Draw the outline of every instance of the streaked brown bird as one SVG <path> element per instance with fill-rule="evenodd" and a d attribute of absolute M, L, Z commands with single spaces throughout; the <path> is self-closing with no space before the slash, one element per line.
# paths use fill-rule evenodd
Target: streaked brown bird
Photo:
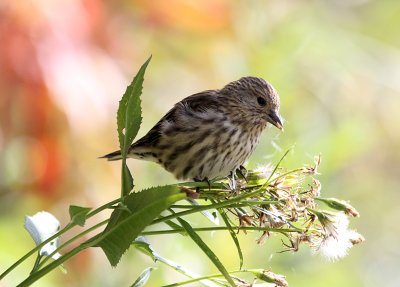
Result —
<path fill-rule="evenodd" d="M 192 179 L 198 181 L 206 181 L 219 177 L 224 177 L 238 169 L 253 152 L 259 141 L 261 133 L 266 127 L 270 123 L 280 129 L 284 128 L 279 114 L 280 100 L 276 91 L 265 79 L 254 77 L 245 77 L 230 83 L 220 90 L 208 90 L 190 96 L 180 101 L 143 137 L 131 145 L 127 157 L 157 162 L 178 179 Z M 103 156 L 109 160 L 121 160 L 121 152 L 117 151 Z"/>

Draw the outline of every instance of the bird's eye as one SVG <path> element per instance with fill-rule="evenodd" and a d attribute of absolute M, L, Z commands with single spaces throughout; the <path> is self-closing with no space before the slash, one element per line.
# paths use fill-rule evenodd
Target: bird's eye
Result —
<path fill-rule="evenodd" d="M 258 96 L 257 101 L 260 106 L 265 106 L 266 105 L 266 101 L 263 97 L 259 97 Z"/>

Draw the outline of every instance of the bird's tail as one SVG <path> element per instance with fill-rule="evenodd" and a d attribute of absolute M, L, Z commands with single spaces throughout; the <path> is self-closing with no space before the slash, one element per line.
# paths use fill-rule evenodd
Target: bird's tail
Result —
<path fill-rule="evenodd" d="M 121 151 L 119 150 L 108 154 L 101 157 L 99 158 L 105 158 L 109 161 L 113 161 L 122 159 Z"/>
<path fill-rule="evenodd" d="M 131 158 L 144 160 L 151 161 L 157 161 L 157 159 L 154 153 L 145 148 L 139 148 L 132 146 L 131 146 L 128 152 L 127 157 L 127 158 Z M 118 150 L 100 157 L 101 158 L 105 158 L 109 161 L 114 161 L 123 159 L 122 158 L 121 152 L 122 151 Z"/>

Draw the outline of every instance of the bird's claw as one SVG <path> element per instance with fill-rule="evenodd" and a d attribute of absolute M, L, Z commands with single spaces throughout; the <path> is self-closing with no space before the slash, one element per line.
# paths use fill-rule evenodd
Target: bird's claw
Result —
<path fill-rule="evenodd" d="M 247 173 L 248 173 L 246 168 L 245 167 L 241 165 L 236 171 L 236 172 L 241 178 L 245 180 L 246 183 L 248 183 L 247 178 Z"/>
<path fill-rule="evenodd" d="M 231 171 L 229 176 L 228 177 L 228 181 L 229 189 L 230 187 L 231 191 L 235 191 L 236 192 L 237 185 L 236 182 L 235 175 L 236 173 L 232 171 Z"/>
<path fill-rule="evenodd" d="M 207 178 L 209 177 L 204 177 L 206 178 L 200 179 L 202 180 L 194 178 L 193 181 L 196 182 L 206 182 L 208 186 L 209 192 L 211 189 L 211 183 L 209 179 Z M 200 192 L 200 187 L 196 187 L 196 192 Z"/>

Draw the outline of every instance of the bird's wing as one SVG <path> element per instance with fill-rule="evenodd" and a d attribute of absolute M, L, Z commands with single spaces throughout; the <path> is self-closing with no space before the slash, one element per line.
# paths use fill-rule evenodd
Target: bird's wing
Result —
<path fill-rule="evenodd" d="M 207 90 L 187 97 L 180 102 L 175 106 L 182 104 L 186 107 L 190 108 L 193 112 L 201 112 L 199 113 L 209 110 L 219 110 L 220 104 L 217 96 L 219 91 L 215 90 Z"/>
<path fill-rule="evenodd" d="M 157 145 L 161 136 L 161 132 L 166 129 L 166 124 L 177 125 L 188 125 L 192 118 L 197 121 L 196 117 L 207 111 L 214 110 L 219 110 L 220 104 L 217 99 L 217 91 L 211 90 L 195 94 L 185 98 L 174 106 L 146 135 L 131 145 L 131 149 L 146 148 Z M 183 118 L 185 122 L 181 122 Z"/>
<path fill-rule="evenodd" d="M 175 112 L 175 107 L 174 107 L 162 118 L 161 119 L 147 134 L 137 141 L 131 145 L 131 148 L 137 147 L 148 146 L 155 146 L 158 142 L 161 135 L 161 130 L 162 124 L 166 121 L 173 121 Z"/>

